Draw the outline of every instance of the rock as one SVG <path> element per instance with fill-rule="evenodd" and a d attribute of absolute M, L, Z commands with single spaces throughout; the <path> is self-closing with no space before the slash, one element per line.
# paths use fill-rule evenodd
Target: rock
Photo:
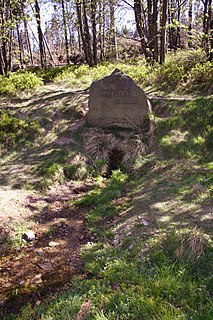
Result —
<path fill-rule="evenodd" d="M 32 283 L 37 284 L 39 284 L 43 282 L 42 279 L 42 274 L 38 274 L 33 278 Z"/>
<path fill-rule="evenodd" d="M 87 246 L 91 246 L 95 243 L 91 242 L 87 242 L 86 246 L 87 244 Z"/>
<path fill-rule="evenodd" d="M 30 241 L 34 241 L 35 239 L 35 233 L 34 232 L 30 230 L 30 231 L 25 232 L 22 237 L 24 240 L 30 242 Z"/>
<path fill-rule="evenodd" d="M 39 263 L 37 264 L 41 269 L 46 271 L 50 271 L 54 269 L 51 263 L 52 262 L 47 262 L 45 263 Z"/>
<path fill-rule="evenodd" d="M 115 246 L 119 246 L 118 245 L 120 241 L 120 239 L 119 235 L 116 235 L 113 241 L 113 243 Z"/>
<path fill-rule="evenodd" d="M 35 252 L 40 256 L 44 256 L 45 254 L 45 252 L 41 249 L 36 249 Z"/>
<path fill-rule="evenodd" d="M 52 247 L 60 245 L 60 243 L 58 242 L 50 241 L 49 244 L 50 247 Z"/>
<path fill-rule="evenodd" d="M 103 78 L 103 79 L 93 82 L 90 88 L 89 103 L 89 111 L 87 117 L 89 123 L 96 126 L 115 126 L 127 128 L 132 128 L 142 126 L 146 115 L 148 112 L 149 106 L 148 108 L 149 103 L 144 91 L 128 76 L 121 71 L 116 69 L 111 75 Z"/>
<path fill-rule="evenodd" d="M 144 218 L 143 220 L 142 218 L 141 223 L 142 224 L 145 226 L 148 226 L 149 225 L 148 220 L 147 222 Z"/>

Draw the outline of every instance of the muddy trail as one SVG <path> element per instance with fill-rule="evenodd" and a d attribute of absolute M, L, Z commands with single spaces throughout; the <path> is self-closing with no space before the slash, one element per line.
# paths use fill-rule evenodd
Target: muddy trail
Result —
<path fill-rule="evenodd" d="M 71 208 L 68 202 L 71 198 L 84 194 L 90 189 L 90 185 L 80 184 L 78 186 L 68 183 L 48 191 L 46 196 L 28 195 L 24 205 L 32 212 L 31 218 L 34 222 L 31 230 L 35 233 L 36 237 L 34 241 L 25 242 L 15 249 L 10 248 L 6 253 L 2 245 L 0 250 L 3 257 L 0 261 L 0 294 L 1 318 L 7 314 L 17 312 L 28 303 L 38 305 L 43 301 L 48 301 L 63 290 L 64 291 L 70 286 L 73 275 L 83 273 L 81 258 L 79 254 L 83 246 L 91 240 L 89 235 L 86 230 L 84 218 L 85 218 L 85 211 L 78 208 Z M 41 205 L 43 209 L 39 212 Z"/>

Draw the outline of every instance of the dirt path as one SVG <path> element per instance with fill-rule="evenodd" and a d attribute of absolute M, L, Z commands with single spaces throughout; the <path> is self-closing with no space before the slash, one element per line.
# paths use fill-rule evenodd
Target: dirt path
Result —
<path fill-rule="evenodd" d="M 86 231 L 84 222 L 85 212 L 77 208 L 71 209 L 67 201 L 74 197 L 80 193 L 82 194 L 90 189 L 90 185 L 67 183 L 56 188 L 52 188 L 47 192 L 45 196 L 33 193 L 24 196 L 22 192 L 8 190 L 10 197 L 10 202 L 16 202 L 16 195 L 20 194 L 19 200 L 19 205 L 16 203 L 19 213 L 14 217 L 20 221 L 21 213 L 20 207 L 26 208 L 26 212 L 23 218 L 30 218 L 33 223 L 31 230 L 35 233 L 36 237 L 35 241 L 23 243 L 16 249 L 11 249 L 6 253 L 0 252 L 4 255 L 0 262 L 0 306 L 4 313 L 12 312 L 16 312 L 28 302 L 38 304 L 43 300 L 51 299 L 51 296 L 69 287 L 73 275 L 81 272 L 81 261 L 79 257 L 79 250 L 91 239 Z"/>
<path fill-rule="evenodd" d="M 65 150 L 71 150 L 77 144 L 75 135 L 75 131 L 85 124 L 84 116 L 87 109 L 88 90 L 80 91 L 73 91 L 68 88 L 60 88 L 54 85 L 48 85 L 32 95 L 15 98 L 0 98 L 0 108 L 12 110 L 22 116 L 37 120 L 43 119 L 43 135 L 34 143 L 14 152 L 10 153 L 0 160 L 0 276 L 0 319 L 5 314 L 18 311 L 26 304 L 30 302 L 38 304 L 42 301 L 49 299 L 58 292 L 63 291 L 69 286 L 73 275 L 81 272 L 82 268 L 79 253 L 81 249 L 90 239 L 85 227 L 85 212 L 77 208 L 73 209 L 68 205 L 68 200 L 88 191 L 91 187 L 90 182 L 69 182 L 59 185 L 53 185 L 43 193 L 34 191 L 35 184 L 44 178 L 38 176 L 35 168 L 39 165 L 43 165 L 46 160 L 51 159 L 52 154 Z M 21 238 L 26 229 L 34 231 L 36 237 L 34 241 L 24 243 Z M 9 246 L 7 242 L 13 236 L 20 239 L 18 246 L 15 250 Z M 26 190 L 27 186 L 31 189 Z"/>

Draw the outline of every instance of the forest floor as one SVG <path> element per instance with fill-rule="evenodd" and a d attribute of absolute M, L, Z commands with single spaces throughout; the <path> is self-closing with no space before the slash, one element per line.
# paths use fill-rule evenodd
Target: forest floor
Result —
<path fill-rule="evenodd" d="M 88 230 L 85 218 L 89 210 L 87 206 L 73 206 L 70 202 L 86 197 L 89 191 L 93 189 L 97 182 L 92 178 L 74 181 L 60 181 L 60 172 L 51 183 L 40 173 L 48 164 L 50 159 L 62 164 L 74 152 L 81 153 L 82 145 L 81 134 L 84 129 L 85 117 L 87 110 L 88 91 L 72 91 L 67 88 L 60 88 L 55 85 L 46 85 L 39 92 L 14 98 L 0 98 L 0 108 L 6 110 L 13 110 L 21 116 L 40 121 L 44 129 L 40 137 L 33 142 L 7 153 L 0 161 L 0 231 L 1 235 L 0 262 L 0 314 L 2 319 L 13 313 L 17 313 L 30 302 L 34 306 L 38 306 L 51 300 L 72 287 L 72 279 L 76 276 L 83 279 L 86 275 L 81 255 L 82 249 L 96 241 L 96 233 Z M 136 244 L 136 239 L 142 237 L 148 242 L 152 239 L 158 239 L 168 232 L 178 229 L 199 230 L 204 233 L 207 237 L 211 236 L 211 230 L 213 214 L 209 190 L 205 183 L 209 179 L 210 169 L 198 164 L 195 160 L 172 159 L 168 161 L 154 161 L 146 171 L 142 170 L 136 183 L 130 182 L 124 183 L 122 194 L 115 198 L 113 203 L 119 210 L 119 214 L 108 221 L 107 226 L 112 228 L 115 236 L 112 245 L 119 247 L 129 238 L 127 245 L 130 251 Z M 158 109 L 163 119 L 167 117 L 166 105 L 172 101 L 176 101 L 180 104 L 197 98 L 190 96 L 173 97 L 169 96 L 162 96 L 149 92 L 151 98 L 159 103 Z M 36 236 L 35 241 L 23 242 L 22 236 L 26 230 L 32 230 Z M 102 189 L 106 188 L 109 182 L 102 180 Z M 105 221 L 102 227 L 106 227 Z M 110 238 L 107 243 L 111 243 Z"/>
<path fill-rule="evenodd" d="M 91 189 L 91 182 L 68 182 L 61 184 L 57 183 L 43 191 L 34 190 L 34 186 L 44 178 L 36 175 L 33 168 L 41 164 L 51 152 L 70 148 L 70 144 L 76 143 L 71 133 L 84 124 L 85 103 L 88 94 L 83 91 L 77 92 L 61 89 L 56 86 L 49 85 L 44 87 L 42 91 L 31 96 L 16 98 L 5 98 L 1 100 L 1 108 L 5 110 L 14 110 L 25 117 L 29 117 L 34 120 L 42 117 L 46 123 L 46 131 L 40 140 L 26 148 L 16 150 L 0 160 L 0 229 L 1 235 L 5 240 L 9 237 L 14 238 L 15 248 L 8 248 L 8 242 L 2 244 L 0 252 L 3 257 L 0 261 L 1 278 L 0 283 L 0 303 L 3 308 L 6 301 L 6 309 L 13 311 L 20 308 L 22 304 L 31 301 L 38 303 L 43 295 L 49 295 L 49 293 L 67 289 L 67 280 L 71 278 L 73 274 L 81 272 L 81 263 L 78 256 L 79 249 L 88 242 L 90 238 L 85 228 L 84 218 L 85 214 L 84 210 L 70 209 L 67 201 Z M 21 236 L 28 230 L 32 230 L 36 236 L 36 240 L 30 243 L 23 243 Z M 73 110 L 80 115 L 79 119 L 72 119 Z M 59 106 L 67 107 L 65 116 Z M 8 298 L 12 292 L 11 306 Z M 34 293 L 35 286 L 39 286 L 39 290 Z M 72 104 L 72 111 L 67 110 Z"/>

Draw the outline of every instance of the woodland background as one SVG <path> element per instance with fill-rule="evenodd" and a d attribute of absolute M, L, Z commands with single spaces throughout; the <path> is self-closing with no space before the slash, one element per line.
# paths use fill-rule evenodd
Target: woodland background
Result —
<path fill-rule="evenodd" d="M 9 71 L 27 67 L 40 65 L 43 67 L 74 63 L 80 63 L 87 62 L 91 67 L 102 61 L 112 59 L 123 59 L 140 55 L 144 55 L 149 63 L 158 62 L 163 64 L 167 53 L 185 49 L 194 49 L 203 48 L 208 60 L 213 60 L 213 23 L 212 0 L 139 0 L 129 1 L 121 0 L 117 1 L 93 0 L 88 1 L 82 0 L 35 1 L 1 0 L 0 5 L 0 73 L 5 74 Z"/>

